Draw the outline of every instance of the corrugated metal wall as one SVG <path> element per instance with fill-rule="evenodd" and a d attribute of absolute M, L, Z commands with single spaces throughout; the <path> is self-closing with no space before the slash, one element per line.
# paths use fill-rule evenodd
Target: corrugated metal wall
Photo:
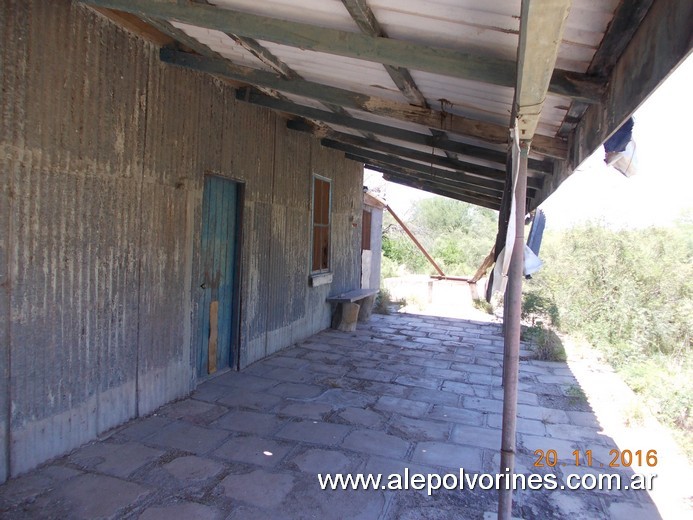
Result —
<path fill-rule="evenodd" d="M 191 346 L 196 341 L 197 284 L 203 174 L 212 173 L 242 181 L 245 187 L 242 263 L 241 367 L 326 327 L 330 321 L 326 295 L 359 286 L 359 227 L 350 225 L 360 216 L 361 168 L 302 134 L 288 132 L 283 121 L 268 111 L 235 102 L 232 88 L 207 76 L 159 64 L 156 48 L 83 7 L 64 0 L 51 2 L 10 0 L 0 4 L 0 78 L 2 89 L 0 131 L 0 481 L 94 438 L 97 434 L 189 392 L 195 383 Z M 309 288 L 310 180 L 314 172 L 334 179 L 333 247 L 335 276 L 332 286 Z"/>

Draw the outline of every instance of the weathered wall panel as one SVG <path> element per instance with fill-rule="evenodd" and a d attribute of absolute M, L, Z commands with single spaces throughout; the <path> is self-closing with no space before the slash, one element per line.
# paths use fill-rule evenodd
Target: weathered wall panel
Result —
<path fill-rule="evenodd" d="M 10 207 L 12 196 L 12 187 L 11 180 L 13 176 L 11 169 L 16 163 L 10 160 L 10 152 L 4 142 L 17 141 L 14 137 L 17 127 L 11 122 L 16 118 L 21 118 L 24 105 L 23 94 L 18 94 L 16 98 L 5 95 L 0 95 L 0 287 L 0 483 L 9 477 L 9 444 L 10 440 L 9 429 L 10 395 L 9 380 L 10 358 L 10 286 L 9 270 L 10 224 Z M 0 8 L 0 92 L 15 92 L 22 76 L 16 73 L 24 61 L 26 56 L 27 28 L 25 24 L 20 23 L 20 18 L 23 13 L 19 11 L 11 13 Z M 10 41 L 18 42 L 10 47 Z"/>
<path fill-rule="evenodd" d="M 5 40 L 10 84 L 4 96 L 14 109 L 5 122 L 13 125 L 10 132 L 3 132 L 3 154 L 12 173 L 13 195 L 11 206 L 12 247 L 10 253 L 12 297 L 11 372 L 11 471 L 15 474 L 92 438 L 98 433 L 133 416 L 135 408 L 135 367 L 137 336 L 138 183 L 132 179 L 139 175 L 144 139 L 140 96 L 145 92 L 149 53 L 124 32 L 86 13 L 86 9 L 61 3 L 11 2 L 2 6 L 8 25 L 21 24 L 27 32 Z M 107 60 L 99 47 L 118 48 L 121 52 Z"/>
<path fill-rule="evenodd" d="M 301 133 L 289 132 L 276 114 L 235 101 L 233 88 L 211 77 L 160 64 L 156 47 L 128 33 L 82 5 L 63 0 L 49 2 L 9 0 L 0 4 L 0 69 L 2 89 L 0 131 L 0 415 L 0 481 L 89 440 L 105 430 L 189 392 L 196 382 L 194 363 L 199 336 L 197 316 L 202 193 L 204 174 L 221 175 L 244 184 L 241 272 L 240 365 L 244 366 L 328 326 L 330 309 L 324 299 L 330 294 L 359 286 L 358 220 L 360 216 L 361 168 Z M 313 172 L 333 179 L 333 285 L 310 288 L 310 187 Z"/>

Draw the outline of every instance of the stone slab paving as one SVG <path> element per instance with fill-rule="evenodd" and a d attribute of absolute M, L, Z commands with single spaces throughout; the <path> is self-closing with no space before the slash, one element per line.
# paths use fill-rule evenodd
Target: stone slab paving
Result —
<path fill-rule="evenodd" d="M 495 519 L 498 492 L 492 489 L 437 490 L 430 496 L 422 490 L 385 491 L 381 489 L 320 491 L 316 473 L 384 473 L 459 474 L 462 467 L 468 475 L 499 472 L 502 399 L 501 374 L 503 341 L 499 324 L 476 321 L 402 314 L 375 317 L 352 333 L 326 330 L 239 373 L 228 372 L 201 384 L 191 397 L 163 407 L 152 415 L 123 425 L 101 441 L 92 443 L 0 487 L 0 517 L 4 519 L 56 518 L 227 519 Z M 560 483 L 568 473 L 599 473 L 602 469 L 573 466 L 573 450 L 591 450 L 599 462 L 616 445 L 600 431 L 600 423 L 585 401 L 576 397 L 579 384 L 565 364 L 532 360 L 530 352 L 522 350 L 517 467 L 520 472 L 552 476 Z M 645 491 L 547 491 L 517 491 L 513 516 L 526 519 L 656 519 L 660 516 Z M 555 450 L 557 466 L 535 467 L 535 450 Z"/>

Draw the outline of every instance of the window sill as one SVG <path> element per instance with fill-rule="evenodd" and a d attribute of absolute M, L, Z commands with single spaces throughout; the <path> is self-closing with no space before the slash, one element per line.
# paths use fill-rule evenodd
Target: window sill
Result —
<path fill-rule="evenodd" d="M 333 273 L 330 272 L 326 273 L 321 273 L 311 274 L 309 280 L 310 286 L 315 287 L 326 285 L 331 283 L 333 279 Z"/>

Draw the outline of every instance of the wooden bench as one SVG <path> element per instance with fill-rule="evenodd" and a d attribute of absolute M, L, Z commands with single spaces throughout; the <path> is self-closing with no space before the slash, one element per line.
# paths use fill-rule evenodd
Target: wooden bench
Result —
<path fill-rule="evenodd" d="M 378 292 L 378 289 L 358 289 L 333 296 L 328 297 L 326 301 L 336 305 L 332 318 L 332 328 L 344 331 L 354 331 L 356 328 L 357 321 L 367 321 L 371 315 L 375 296 Z"/>

